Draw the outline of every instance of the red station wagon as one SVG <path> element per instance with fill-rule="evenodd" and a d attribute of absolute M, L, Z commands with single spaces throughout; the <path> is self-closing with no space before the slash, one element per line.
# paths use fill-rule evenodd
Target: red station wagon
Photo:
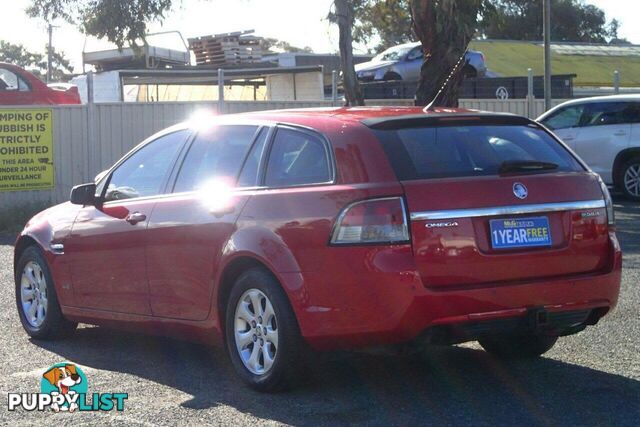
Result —
<path fill-rule="evenodd" d="M 70 202 L 50 208 L 31 219 L 15 244 L 16 305 L 26 332 L 37 339 L 62 337 L 74 330 L 78 322 L 123 327 L 205 341 L 222 340 L 240 377 L 258 390 L 278 390 L 299 376 L 305 347 L 320 350 L 425 343 L 452 344 L 475 340 L 496 356 L 533 357 L 548 351 L 560 336 L 576 333 L 597 322 L 617 304 L 621 275 L 621 250 L 615 235 L 612 202 L 604 183 L 565 146 L 542 126 L 523 117 L 446 109 L 427 112 L 416 108 L 336 108 L 255 113 L 220 117 L 173 127 L 145 140 L 94 182 L 73 188 Z"/>

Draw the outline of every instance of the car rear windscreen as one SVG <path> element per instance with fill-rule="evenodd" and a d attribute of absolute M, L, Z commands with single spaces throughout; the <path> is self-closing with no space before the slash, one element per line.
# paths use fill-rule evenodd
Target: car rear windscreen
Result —
<path fill-rule="evenodd" d="M 467 125 L 459 126 L 416 127 L 375 131 L 382 144 L 399 180 L 410 180 L 436 178 L 499 175 L 508 169 L 504 165 L 529 165 L 520 171 L 516 168 L 509 168 L 509 173 L 544 173 L 582 171 L 585 170 L 565 148 L 544 131 L 534 126 L 516 125 Z"/>

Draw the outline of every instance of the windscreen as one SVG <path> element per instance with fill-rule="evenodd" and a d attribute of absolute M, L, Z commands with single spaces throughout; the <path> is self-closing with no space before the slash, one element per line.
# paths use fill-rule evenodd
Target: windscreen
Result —
<path fill-rule="evenodd" d="M 381 141 L 398 179 L 403 180 L 493 175 L 521 173 L 545 173 L 581 171 L 585 170 L 565 148 L 544 131 L 533 126 L 515 125 L 469 125 L 465 126 L 447 126 L 407 128 L 392 130 L 377 130 L 376 133 Z"/>
<path fill-rule="evenodd" d="M 412 48 L 411 46 L 403 46 L 401 47 L 393 47 L 386 50 L 372 59 L 376 62 L 387 61 L 397 61 L 402 59 Z"/>

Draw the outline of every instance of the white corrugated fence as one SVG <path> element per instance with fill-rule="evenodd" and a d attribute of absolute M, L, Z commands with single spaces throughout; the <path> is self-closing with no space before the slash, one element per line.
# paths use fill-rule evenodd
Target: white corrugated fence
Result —
<path fill-rule="evenodd" d="M 26 203 L 57 203 L 68 200 L 70 190 L 75 185 L 91 181 L 96 174 L 107 168 L 138 143 L 158 131 L 187 119 L 198 110 L 203 109 L 228 113 L 294 108 L 327 107 L 332 105 L 330 101 L 288 101 L 282 102 L 224 101 L 220 105 L 216 102 L 160 103 L 111 103 L 76 106 L 46 106 L 53 110 L 53 135 L 55 178 L 55 188 L 47 190 L 0 192 L 0 210 Z M 469 100 L 461 100 L 461 107 L 473 109 L 528 115 L 529 106 L 526 100 Z M 370 105 L 412 105 L 412 100 L 380 100 L 367 102 Z M 535 110 L 530 117 L 536 117 L 543 112 L 543 101 L 535 100 Z M 21 107 L 0 107 L 0 111 L 7 109 L 16 109 Z"/>

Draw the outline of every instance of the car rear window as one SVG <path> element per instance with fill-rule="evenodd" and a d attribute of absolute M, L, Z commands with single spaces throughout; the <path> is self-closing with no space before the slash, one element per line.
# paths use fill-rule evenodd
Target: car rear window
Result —
<path fill-rule="evenodd" d="M 513 125 L 469 125 L 459 126 L 417 127 L 375 131 L 380 140 L 399 180 L 410 180 L 436 178 L 498 175 L 506 162 L 542 162 L 557 165 L 555 169 L 535 171 L 538 173 L 584 171 L 582 167 L 569 152 L 544 131 L 533 126 Z"/>
<path fill-rule="evenodd" d="M 332 180 L 328 156 L 325 146 L 321 139 L 309 133 L 290 129 L 279 129 L 274 140 L 269 157 L 266 173 L 265 185 L 269 187 L 282 187 L 326 183 Z"/>

